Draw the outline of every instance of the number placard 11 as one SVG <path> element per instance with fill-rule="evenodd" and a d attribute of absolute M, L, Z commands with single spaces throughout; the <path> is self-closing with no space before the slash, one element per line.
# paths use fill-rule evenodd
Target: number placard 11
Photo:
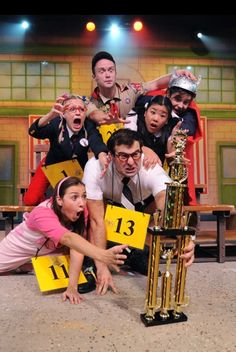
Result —
<path fill-rule="evenodd" d="M 69 255 L 63 255 L 59 256 L 40 256 L 36 258 L 32 258 L 32 262 L 37 279 L 39 286 L 41 292 L 50 291 L 62 288 L 66 288 L 68 286 L 69 272 Z M 79 284 L 87 282 L 87 280 L 84 275 L 82 271 L 81 271 L 78 282 Z"/>
<path fill-rule="evenodd" d="M 107 205 L 105 217 L 105 222 L 107 234 L 107 239 L 111 241 L 123 244 L 127 244 L 131 246 L 136 248 L 143 249 L 144 247 L 147 231 L 148 226 L 150 218 L 150 214 L 135 211 L 111 205 Z"/>

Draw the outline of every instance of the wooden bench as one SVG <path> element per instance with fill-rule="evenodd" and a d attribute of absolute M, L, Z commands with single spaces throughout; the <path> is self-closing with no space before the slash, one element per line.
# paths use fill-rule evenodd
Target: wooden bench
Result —
<path fill-rule="evenodd" d="M 5 235 L 7 235 L 14 227 L 14 217 L 15 217 L 17 213 L 31 212 L 34 208 L 34 206 L 13 205 L 0 205 L 0 211 L 4 220 L 5 224 L 4 223 Z"/>
<path fill-rule="evenodd" d="M 214 233 L 216 238 L 215 244 L 216 242 L 217 248 L 217 262 L 221 263 L 225 262 L 226 256 L 226 220 L 235 209 L 233 205 L 218 204 L 220 205 L 204 205 L 188 206 L 184 206 L 184 210 L 191 212 L 204 213 L 210 213 L 216 217 L 216 232 L 212 231 L 208 231 L 206 230 L 197 232 L 197 238 L 196 243 L 199 244 L 205 243 L 205 244 L 214 242 L 214 237 L 213 239 Z M 235 241 L 236 239 L 236 231 L 232 231 L 231 238 L 231 243 L 233 243 L 232 238 L 235 234 Z"/>

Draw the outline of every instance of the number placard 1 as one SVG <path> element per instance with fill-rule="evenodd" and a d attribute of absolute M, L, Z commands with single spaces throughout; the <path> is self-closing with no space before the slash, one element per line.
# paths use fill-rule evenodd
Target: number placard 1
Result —
<path fill-rule="evenodd" d="M 74 160 L 69 160 L 62 162 L 49 165 L 45 166 L 41 166 L 44 173 L 48 179 L 53 188 L 54 188 L 57 183 L 63 178 L 69 176 L 76 176 L 82 179 L 83 175 L 83 171 L 79 163 L 76 159 L 72 159 Z"/>
<path fill-rule="evenodd" d="M 135 211 L 111 205 L 107 205 L 106 210 L 105 218 L 105 222 L 107 234 L 107 239 L 111 241 L 123 244 L 127 244 L 131 246 L 136 248 L 143 249 L 144 247 L 150 216 L 150 214 Z"/>
<path fill-rule="evenodd" d="M 59 256 L 40 256 L 36 258 L 32 258 L 32 262 L 37 279 L 39 286 L 41 292 L 50 291 L 62 288 L 66 288 L 68 286 L 69 272 L 69 255 L 63 255 Z M 81 271 L 78 282 L 79 284 L 87 282 L 87 280 L 84 275 L 82 271 Z"/>
<path fill-rule="evenodd" d="M 121 128 L 123 128 L 124 125 L 122 123 L 119 123 L 115 124 L 105 125 L 99 126 L 99 131 L 102 136 L 104 143 L 108 143 L 107 142 L 112 133 Z"/>

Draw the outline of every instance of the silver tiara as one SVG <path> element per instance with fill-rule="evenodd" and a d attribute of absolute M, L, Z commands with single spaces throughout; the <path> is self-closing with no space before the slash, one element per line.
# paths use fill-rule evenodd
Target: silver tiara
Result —
<path fill-rule="evenodd" d="M 199 85 L 201 80 L 201 76 L 200 75 L 196 81 L 195 81 L 184 75 L 177 75 L 175 71 L 171 76 L 168 87 L 170 88 L 173 87 L 178 87 L 188 91 L 194 94 L 196 94 L 198 85 Z"/>

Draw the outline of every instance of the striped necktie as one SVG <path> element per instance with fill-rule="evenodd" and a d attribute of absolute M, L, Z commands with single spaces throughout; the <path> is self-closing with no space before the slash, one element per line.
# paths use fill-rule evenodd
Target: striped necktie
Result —
<path fill-rule="evenodd" d="M 132 193 L 128 185 L 130 178 L 129 177 L 125 177 L 122 179 L 123 185 L 122 194 L 121 198 L 121 202 L 124 207 L 128 209 L 134 210 L 135 209 L 134 204 Z"/>
<path fill-rule="evenodd" d="M 72 149 L 72 155 L 73 153 L 72 158 L 73 156 L 73 155 L 77 154 L 75 153 L 78 140 L 78 134 L 73 134 L 70 138 Z"/>

